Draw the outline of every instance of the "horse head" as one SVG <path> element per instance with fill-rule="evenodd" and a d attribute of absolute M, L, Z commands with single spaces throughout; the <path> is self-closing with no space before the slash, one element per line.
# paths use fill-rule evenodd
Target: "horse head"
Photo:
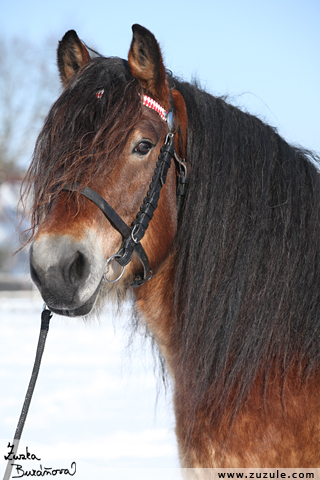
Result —
<path fill-rule="evenodd" d="M 92 202 L 75 192 L 71 193 L 66 186 L 75 182 L 81 187 L 91 188 L 107 201 L 127 225 L 131 226 L 147 193 L 154 174 L 161 148 L 169 132 L 168 123 L 161 112 L 172 112 L 171 127 L 176 135 L 175 148 L 182 156 L 186 133 L 186 114 L 183 98 L 177 90 L 170 90 L 159 46 L 154 36 L 143 27 L 134 24 L 132 41 L 127 61 L 116 58 L 105 58 L 98 55 L 91 59 L 89 50 L 79 39 L 74 31 L 67 32 L 58 46 L 58 65 L 64 92 L 53 106 L 37 142 L 33 165 L 35 203 L 33 212 L 34 223 L 38 228 L 30 250 L 30 264 L 32 279 L 39 289 L 44 300 L 52 311 L 69 316 L 87 315 L 97 302 L 110 288 L 105 280 L 108 263 L 108 278 L 117 278 L 121 268 L 116 261 L 107 261 L 118 252 L 122 243 L 122 236 Z M 174 167 L 169 169 L 152 221 L 141 242 L 148 258 L 151 270 L 156 273 L 172 247 L 177 228 L 176 171 Z M 132 259 L 115 289 L 124 292 L 142 266 L 134 250 Z"/>

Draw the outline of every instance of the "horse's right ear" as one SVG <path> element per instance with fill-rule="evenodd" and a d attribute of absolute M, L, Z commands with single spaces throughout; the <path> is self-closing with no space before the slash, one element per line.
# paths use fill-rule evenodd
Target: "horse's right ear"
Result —
<path fill-rule="evenodd" d="M 141 84 L 146 94 L 150 94 L 166 108 L 170 107 L 169 100 L 170 92 L 166 77 L 166 73 L 159 45 L 153 34 L 145 28 L 137 24 L 132 26 L 133 36 L 128 56 L 128 60 L 129 68 L 132 74 Z"/>
<path fill-rule="evenodd" d="M 67 32 L 59 43 L 57 54 L 57 58 L 59 71 L 61 80 L 63 85 L 66 86 L 70 77 L 80 68 L 84 65 L 90 60 L 90 56 L 88 51 L 84 44 L 80 40 L 74 30 L 71 30 Z"/>

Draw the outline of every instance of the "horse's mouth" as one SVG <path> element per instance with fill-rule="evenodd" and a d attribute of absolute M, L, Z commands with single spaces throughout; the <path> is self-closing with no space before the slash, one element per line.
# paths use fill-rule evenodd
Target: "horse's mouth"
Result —
<path fill-rule="evenodd" d="M 48 302 L 47 306 L 51 312 L 60 315 L 71 317 L 75 317 L 88 315 L 90 313 L 94 306 L 99 293 L 102 281 L 102 279 L 97 288 L 91 297 L 82 305 L 78 307 L 73 309 L 69 309 L 65 308 L 60 309 L 50 305 Z"/>

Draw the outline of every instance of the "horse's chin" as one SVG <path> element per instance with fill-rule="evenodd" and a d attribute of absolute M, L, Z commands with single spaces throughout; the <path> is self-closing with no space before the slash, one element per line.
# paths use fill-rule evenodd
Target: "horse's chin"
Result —
<path fill-rule="evenodd" d="M 67 309 L 57 309 L 53 307 L 49 306 L 48 307 L 51 311 L 51 312 L 62 316 L 75 317 L 82 317 L 87 315 L 90 314 L 93 308 L 93 304 L 87 303 L 76 309 L 69 310 Z"/>
<path fill-rule="evenodd" d="M 102 278 L 97 288 L 91 297 L 85 303 L 74 308 L 65 308 L 52 304 L 44 299 L 48 308 L 49 308 L 51 312 L 62 316 L 73 317 L 82 317 L 91 316 L 95 317 L 99 316 L 105 303 L 106 297 L 108 297 L 108 301 L 114 304 L 118 305 L 124 301 L 127 297 L 128 289 L 132 279 L 131 277 L 125 277 L 115 284 L 109 284 Z"/>
<path fill-rule="evenodd" d="M 101 288 L 103 281 L 102 279 L 97 288 L 91 297 L 83 304 L 77 307 L 73 308 L 58 308 L 54 305 L 50 305 L 50 301 L 46 303 L 51 312 L 59 315 L 71 317 L 82 317 L 90 314 L 94 311 L 95 307 Z"/>

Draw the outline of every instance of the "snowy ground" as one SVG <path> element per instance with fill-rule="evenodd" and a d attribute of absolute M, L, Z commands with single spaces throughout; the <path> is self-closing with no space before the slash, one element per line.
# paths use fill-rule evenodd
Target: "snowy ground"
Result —
<path fill-rule="evenodd" d="M 136 341 L 132 350 L 128 352 L 127 346 L 129 333 L 125 327 L 128 322 L 128 311 L 120 318 L 111 313 L 107 306 L 99 322 L 93 321 L 87 324 L 79 319 L 70 319 L 54 315 L 51 322 L 39 376 L 19 448 L 19 453 L 26 453 L 26 448 L 42 461 L 19 461 L 24 470 L 47 468 L 66 468 L 71 471 L 71 463 L 76 461 L 76 473 L 73 477 L 79 480 L 104 479 L 180 479 L 170 390 L 166 395 L 162 387 L 157 401 L 157 381 L 153 371 L 154 364 L 149 346 L 142 348 L 140 341 Z M 13 438 L 31 374 L 39 332 L 42 301 L 35 292 L 18 296 L 0 295 L 0 306 L 0 477 L 6 466 L 4 456 L 8 454 L 8 444 Z M 59 474 L 59 478 L 68 478 L 69 476 Z"/>

